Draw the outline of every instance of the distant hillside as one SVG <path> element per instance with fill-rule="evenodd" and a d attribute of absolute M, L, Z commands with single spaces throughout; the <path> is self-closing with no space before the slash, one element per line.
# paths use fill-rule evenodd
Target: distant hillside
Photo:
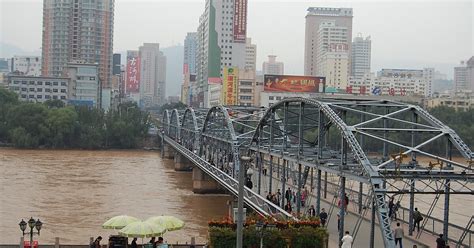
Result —
<path fill-rule="evenodd" d="M 40 50 L 34 51 L 26 51 L 14 45 L 8 43 L 0 42 L 0 58 L 10 58 L 16 55 L 21 56 L 27 56 L 25 55 L 34 56 L 39 56 L 41 55 L 41 51 Z"/>

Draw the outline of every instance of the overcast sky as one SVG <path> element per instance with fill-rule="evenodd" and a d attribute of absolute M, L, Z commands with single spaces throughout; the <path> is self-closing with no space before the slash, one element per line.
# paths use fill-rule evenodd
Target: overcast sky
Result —
<path fill-rule="evenodd" d="M 467 59 L 474 54 L 473 7 L 472 0 L 434 1 L 388 1 L 384 0 L 362 1 L 313 1 L 249 0 L 248 9 L 248 35 L 257 46 L 257 68 L 261 70 L 261 64 L 269 54 L 277 54 L 279 60 L 285 62 L 285 73 L 290 74 L 303 74 L 305 16 L 307 7 L 352 7 L 354 15 L 353 22 L 353 37 L 360 33 L 365 36 L 370 35 L 372 39 L 372 72 L 384 68 L 411 68 L 434 67 L 452 77 L 452 67 Z M 197 29 L 199 17 L 204 8 L 205 0 L 133 0 L 116 0 L 115 9 L 114 38 L 114 52 L 135 49 L 144 42 L 158 42 L 163 47 L 182 44 L 186 33 Z M 39 51 L 41 47 L 42 13 L 42 0 L 0 0 L 0 42 L 18 47 L 26 51 Z"/>

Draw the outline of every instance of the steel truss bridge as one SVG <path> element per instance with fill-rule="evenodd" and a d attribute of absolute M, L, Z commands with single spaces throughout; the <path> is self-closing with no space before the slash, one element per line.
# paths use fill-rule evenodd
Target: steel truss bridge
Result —
<path fill-rule="evenodd" d="M 247 169 L 240 161 L 240 156 L 249 155 L 252 159 L 250 166 L 256 169 L 256 186 L 251 189 L 245 187 L 244 199 L 246 204 L 263 215 L 297 219 L 304 210 L 300 200 L 296 201 L 296 211 L 292 214 L 284 211 L 285 197 L 281 197 L 281 203 L 275 204 L 261 196 L 263 190 L 274 194 L 276 183 L 283 194 L 290 186 L 296 189 L 296 198 L 300 198 L 309 181 L 317 194 L 315 198 L 316 212 L 319 213 L 321 206 L 321 192 L 327 193 L 327 174 L 337 178 L 334 185 L 338 185 L 332 205 L 339 209 L 340 223 L 343 228 L 346 208 L 341 204 L 336 204 L 336 198 L 343 199 L 347 188 L 346 180 L 359 183 L 358 202 L 360 215 L 352 234 L 356 235 L 366 211 L 372 210 L 370 244 L 374 247 L 374 226 L 378 221 L 385 247 L 395 247 L 387 201 L 392 197 L 405 195 L 409 196 L 409 226 L 413 226 L 414 199 L 416 194 L 431 194 L 435 196 L 427 215 L 431 214 L 441 195 L 444 199 L 443 234 L 448 237 L 450 194 L 461 194 L 474 195 L 473 152 L 454 131 L 419 106 L 387 100 L 287 98 L 267 108 L 232 106 L 218 106 L 207 109 L 166 110 L 160 122 L 162 130 L 160 134 L 164 145 L 169 145 L 188 159 L 233 194 L 237 195 L 239 168 Z M 344 228 L 339 229 L 339 241 L 343 236 Z M 453 160 L 453 156 L 463 157 L 463 161 Z"/>

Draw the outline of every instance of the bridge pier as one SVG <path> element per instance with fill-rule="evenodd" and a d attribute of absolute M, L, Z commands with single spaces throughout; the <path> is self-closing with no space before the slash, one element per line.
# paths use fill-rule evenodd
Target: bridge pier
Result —
<path fill-rule="evenodd" d="M 225 189 L 217 182 L 211 177 L 197 167 L 193 167 L 192 172 L 193 172 L 192 176 L 193 182 L 193 191 L 194 193 L 203 194 L 217 194 L 226 193 Z"/>
<path fill-rule="evenodd" d="M 185 157 L 178 152 L 175 152 L 174 157 L 174 165 L 175 171 L 191 171 L 193 167 L 193 164 Z"/>
<path fill-rule="evenodd" d="M 164 158 L 171 159 L 173 159 L 175 154 L 175 152 L 173 148 L 169 145 L 167 144 L 163 144 L 163 154 L 162 154 Z"/>

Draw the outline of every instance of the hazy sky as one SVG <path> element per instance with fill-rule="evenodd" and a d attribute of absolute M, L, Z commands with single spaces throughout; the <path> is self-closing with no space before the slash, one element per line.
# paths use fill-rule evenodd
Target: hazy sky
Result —
<path fill-rule="evenodd" d="M 372 37 L 372 72 L 384 68 L 411 68 L 434 67 L 452 77 L 452 67 L 474 55 L 474 44 L 473 17 L 474 7 L 471 0 L 459 1 L 386 1 L 382 0 L 372 1 L 313 1 L 249 0 L 248 8 L 248 35 L 257 46 L 257 68 L 261 70 L 261 64 L 269 54 L 277 54 L 279 60 L 285 62 L 285 73 L 290 74 L 303 74 L 304 33 L 306 9 L 311 6 L 316 7 L 352 7 L 354 15 L 353 22 L 353 37 L 358 33 Z M 116 0 L 115 9 L 114 40 L 114 52 L 135 49 L 144 42 L 158 42 L 163 47 L 182 44 L 186 33 L 197 29 L 199 17 L 204 8 L 205 0 L 135 0 Z M 41 47 L 42 13 L 42 0 L 0 0 L 0 43 L 13 45 L 27 51 L 39 51 Z M 2 52 L 0 46 L 0 57 Z"/>

